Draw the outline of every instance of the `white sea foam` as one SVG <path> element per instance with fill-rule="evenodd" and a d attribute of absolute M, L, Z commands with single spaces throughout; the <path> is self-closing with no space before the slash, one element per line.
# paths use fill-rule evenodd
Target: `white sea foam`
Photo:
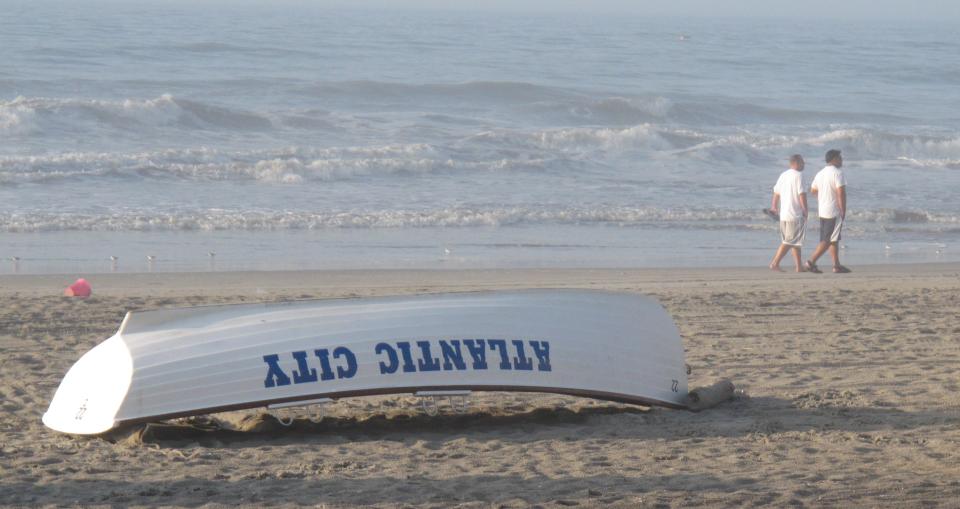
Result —
<path fill-rule="evenodd" d="M 928 161 L 945 160 L 946 163 L 960 158 L 960 137 L 954 136 L 907 135 L 866 129 L 839 129 L 818 136 L 800 140 L 803 145 L 822 147 L 829 146 L 842 146 L 855 158 L 872 159 L 920 159 Z"/>
<path fill-rule="evenodd" d="M 401 174 L 420 175 L 446 171 L 503 171 L 515 167 L 536 165 L 539 161 L 528 159 L 521 161 L 495 160 L 478 162 L 458 161 L 445 157 L 428 144 L 396 144 L 370 147 L 341 147 L 321 149 L 291 148 L 274 150 L 226 151 L 203 147 L 195 149 L 154 151 L 126 153 L 70 152 L 46 156 L 0 156 L 0 183 L 52 182 L 70 178 L 113 177 L 130 178 L 148 178 L 152 176 L 190 180 L 258 180 L 266 182 L 297 183 L 305 179 L 325 181 Z"/>
<path fill-rule="evenodd" d="M 124 231 L 309 230 L 357 228 L 504 227 L 523 225 L 579 225 L 598 224 L 630 227 L 641 226 L 674 229 L 749 229 L 774 230 L 776 225 L 768 221 L 758 210 L 714 209 L 671 209 L 636 207 L 577 207 L 557 208 L 494 207 L 490 208 L 448 208 L 425 210 L 396 209 L 363 211 L 351 210 L 326 211 L 256 210 L 210 209 L 161 213 L 149 209 L 101 214 L 63 213 L 26 213 L 0 214 L 0 232 L 82 231 Z M 954 231 L 960 223 L 960 216 L 917 210 L 882 210 L 852 212 L 847 220 L 853 225 L 881 227 L 885 225 L 907 228 L 913 225 L 927 231 Z"/>
<path fill-rule="evenodd" d="M 732 134 L 653 124 L 648 123 L 629 127 L 615 128 L 569 128 L 545 130 L 528 134 L 505 130 L 480 133 L 474 138 L 480 141 L 515 146 L 525 141 L 530 149 L 569 152 L 592 152 L 598 150 L 611 152 L 643 150 L 649 153 L 700 160 L 714 164 L 769 164 L 797 151 L 806 151 L 808 156 L 818 155 L 830 148 L 840 148 L 848 152 L 851 160 L 892 161 L 908 158 L 923 161 L 925 166 L 936 166 L 939 161 L 944 166 L 954 165 L 960 156 L 960 138 L 907 135 L 858 129 L 841 129 L 814 136 L 743 130 Z"/>
<path fill-rule="evenodd" d="M 666 158 L 715 167 L 725 165 L 729 167 L 755 166 L 778 167 L 787 154 L 799 151 L 812 160 L 828 148 L 842 148 L 851 161 L 873 161 L 878 164 L 910 164 L 919 168 L 956 169 L 960 160 L 960 138 L 903 135 L 855 129 L 836 130 L 814 136 L 795 136 L 758 132 L 723 134 L 650 124 L 619 128 L 566 128 L 529 131 L 502 129 L 480 132 L 448 146 L 425 143 L 398 143 L 381 145 L 316 148 L 302 146 L 277 149 L 231 150 L 207 147 L 126 152 L 57 152 L 41 155 L 0 155 L 0 184 L 57 182 L 66 179 L 116 178 L 156 178 L 191 180 L 249 180 L 293 184 L 314 181 L 334 181 L 347 179 L 439 175 L 472 175 L 490 172 L 542 170 L 579 172 L 582 166 L 602 162 L 615 165 L 632 164 L 628 158 Z M 569 167 L 557 158 L 578 162 Z M 132 108 L 139 112 L 142 103 Z"/>

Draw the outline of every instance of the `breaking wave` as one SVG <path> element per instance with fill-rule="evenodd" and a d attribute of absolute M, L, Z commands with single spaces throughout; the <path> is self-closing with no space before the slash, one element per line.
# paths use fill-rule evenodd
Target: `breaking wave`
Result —
<path fill-rule="evenodd" d="M 104 178 L 151 178 L 199 181 L 250 180 L 274 183 L 296 184 L 306 181 L 329 181 L 382 176 L 422 175 L 446 172 L 483 172 L 541 168 L 544 162 L 531 157 L 520 160 L 500 159 L 473 161 L 456 160 L 440 153 L 430 144 L 397 144 L 371 147 L 342 147 L 322 149 L 291 148 L 276 150 L 242 151 L 223 151 L 207 148 L 126 153 L 67 153 L 48 156 L 14 156 L 0 157 L 0 183 L 12 184 L 55 182 L 67 179 Z"/>
<path fill-rule="evenodd" d="M 745 125 L 764 126 L 831 125 L 901 125 L 912 122 L 898 117 L 870 114 L 791 110 L 754 104 L 734 103 L 720 97 L 700 100 L 679 99 L 657 95 L 637 95 L 546 86 L 522 82 L 483 82 L 409 84 L 371 81 L 322 82 L 307 86 L 292 85 L 300 98 L 324 112 L 339 107 L 340 113 L 348 116 L 362 112 L 407 112 L 419 115 L 452 114 L 462 119 L 466 125 L 493 117 L 515 121 L 520 119 L 542 125 L 604 127 L 619 128 L 645 124 L 693 129 L 741 127 Z M 63 132 L 109 131 L 124 135 L 147 129 L 167 129 L 282 132 L 286 129 L 312 130 L 331 127 L 325 120 L 301 115 L 299 111 L 252 110 L 224 106 L 164 93 L 158 97 L 111 100 L 76 98 L 18 97 L 10 101 L 0 101 L 0 133 L 32 135 Z M 249 86 L 252 94 L 270 85 L 260 80 L 251 80 Z M 243 87 L 242 83 L 231 83 L 230 87 Z"/>
<path fill-rule="evenodd" d="M 715 132 L 649 124 L 620 128 L 565 128 L 523 133 L 506 130 L 479 133 L 472 139 L 488 144 L 517 147 L 525 147 L 554 152 L 634 151 L 640 150 L 656 155 L 698 160 L 713 164 L 728 163 L 770 164 L 782 160 L 787 154 L 799 151 L 816 161 L 827 148 L 841 148 L 850 160 L 905 162 L 928 167 L 940 166 L 952 168 L 960 161 L 960 137 L 945 137 L 896 134 L 864 129 L 840 129 L 821 134 L 779 134 L 770 132 L 741 130 L 735 133 Z"/>
<path fill-rule="evenodd" d="M 49 132 L 78 131 L 86 129 L 125 131 L 141 128 L 218 129 L 227 129 L 236 131 L 267 130 L 273 126 L 271 119 L 258 114 L 230 109 L 185 99 L 176 98 L 168 94 L 153 99 L 112 101 L 88 99 L 29 98 L 20 96 L 9 102 L 0 102 L 0 132 L 33 135 Z"/>
<path fill-rule="evenodd" d="M 393 108 L 430 106 L 432 110 L 438 105 L 460 107 L 508 108 L 514 112 L 572 124 L 623 125 L 651 122 L 691 125 L 728 126 L 744 124 L 762 124 L 791 125 L 813 123 L 902 123 L 907 119 L 892 115 L 869 113 L 793 110 L 727 100 L 718 97 L 700 100 L 679 100 L 658 95 L 623 94 L 615 90 L 592 90 L 541 85 L 525 82 L 497 81 L 472 81 L 457 83 L 433 83 L 415 84 L 361 80 L 340 82 L 321 82 L 296 89 L 299 94 L 325 101 L 348 101 Z"/>
<path fill-rule="evenodd" d="M 759 210 L 715 209 L 667 209 L 651 207 L 576 207 L 548 209 L 525 207 L 494 207 L 490 208 L 447 208 L 427 210 L 307 211 L 209 209 L 168 213 L 152 211 L 128 211 L 106 214 L 48 213 L 0 213 L 0 232 L 82 231 L 205 231 L 228 230 L 254 231 L 273 230 L 312 230 L 356 228 L 504 227 L 522 225 L 578 225 L 643 226 L 678 229 L 777 229 Z M 851 224 L 867 224 L 882 227 L 888 225 L 902 228 L 917 224 L 950 232 L 957 231 L 960 220 L 956 215 L 904 210 L 879 210 L 852 213 L 849 218 Z"/>
<path fill-rule="evenodd" d="M 298 147 L 258 150 L 227 150 L 204 147 L 133 152 L 68 152 L 45 155 L 0 156 L 0 184 L 42 183 L 73 179 L 108 178 L 153 178 L 210 181 L 245 180 L 290 184 L 363 178 L 471 174 L 508 171 L 561 172 L 599 164 L 615 168 L 654 158 L 711 167 L 721 166 L 777 166 L 788 153 L 799 152 L 807 155 L 811 166 L 816 165 L 820 155 L 828 148 L 842 148 L 848 160 L 871 163 L 872 167 L 909 166 L 921 169 L 960 169 L 960 138 L 899 135 L 867 130 L 837 130 L 822 134 L 798 136 L 743 132 L 727 134 L 643 124 L 624 128 L 565 128 L 531 131 L 504 129 L 481 131 L 445 145 L 417 143 L 320 148 Z"/>

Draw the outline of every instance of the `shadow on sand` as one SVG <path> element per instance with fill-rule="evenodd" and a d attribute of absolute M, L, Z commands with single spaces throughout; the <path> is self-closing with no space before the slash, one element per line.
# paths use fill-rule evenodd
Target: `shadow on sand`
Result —
<path fill-rule="evenodd" d="M 390 415 L 379 413 L 358 417 L 328 417 L 319 422 L 314 422 L 305 417 L 295 418 L 289 426 L 284 425 L 274 416 L 265 412 L 253 413 L 234 423 L 211 416 L 201 416 L 168 423 L 152 423 L 119 430 L 103 437 L 109 441 L 135 445 L 147 443 L 162 447 L 176 448 L 196 446 L 218 448 L 260 447 L 265 444 L 278 445 L 307 441 L 313 443 L 327 439 L 362 441 L 418 439 L 440 447 L 445 443 L 480 433 L 490 433 L 490 439 L 520 443 L 543 439 L 547 435 L 568 435 L 573 440 L 606 437 L 642 440 L 729 437 L 815 431 L 869 432 L 883 430 L 901 430 L 948 424 L 960 419 L 960 409 L 944 409 L 910 412 L 888 407 L 839 406 L 828 402 L 820 406 L 806 407 L 793 400 L 770 397 L 761 397 L 734 401 L 700 413 L 619 405 L 595 406 L 572 409 L 564 407 L 538 407 L 521 413 L 499 414 L 478 410 L 463 414 L 443 414 L 432 416 L 421 414 Z"/>

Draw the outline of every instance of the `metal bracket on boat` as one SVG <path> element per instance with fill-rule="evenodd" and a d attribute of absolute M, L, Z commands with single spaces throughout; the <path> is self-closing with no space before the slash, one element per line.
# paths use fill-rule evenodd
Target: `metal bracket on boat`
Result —
<path fill-rule="evenodd" d="M 325 416 L 325 405 L 334 401 L 330 398 L 317 398 L 319 399 L 296 401 L 266 405 L 269 410 L 278 410 L 296 407 L 315 407 L 315 413 L 307 419 L 316 424 L 322 422 Z M 289 415 L 285 418 L 275 414 L 274 416 L 282 426 L 291 426 L 295 418 Z"/>
<path fill-rule="evenodd" d="M 466 414 L 469 410 L 469 397 L 472 391 L 466 390 L 453 390 L 451 391 L 419 391 L 414 393 L 414 396 L 420 398 L 421 406 L 425 413 L 430 416 L 436 416 L 439 412 L 439 399 L 446 398 L 449 405 L 455 413 L 462 414 Z"/>

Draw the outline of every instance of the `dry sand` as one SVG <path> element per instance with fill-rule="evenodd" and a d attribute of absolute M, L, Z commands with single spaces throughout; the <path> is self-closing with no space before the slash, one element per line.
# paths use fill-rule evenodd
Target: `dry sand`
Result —
<path fill-rule="evenodd" d="M 0 278 L 0 416 L 0 505 L 163 506 L 217 506 L 640 507 L 832 506 L 837 507 L 960 507 L 960 265 L 863 267 L 850 275 L 774 274 L 762 269 L 706 270 L 580 270 L 324 272 L 103 275 L 90 277 L 96 296 L 86 300 L 58 297 L 69 276 L 12 276 Z M 208 303 L 526 287 L 585 287 L 639 292 L 658 296 L 680 325 L 694 387 L 725 377 L 746 388 L 750 396 L 701 413 L 635 407 L 561 396 L 529 394 L 479 394 L 467 415 L 423 416 L 411 397 L 362 398 L 337 402 L 319 425 L 300 417 L 287 429 L 261 411 L 217 415 L 189 423 L 231 425 L 249 431 L 199 431 L 183 426 L 151 428 L 141 439 L 74 438 L 47 430 L 39 420 L 64 372 L 84 352 L 114 332 L 126 310 Z"/>

